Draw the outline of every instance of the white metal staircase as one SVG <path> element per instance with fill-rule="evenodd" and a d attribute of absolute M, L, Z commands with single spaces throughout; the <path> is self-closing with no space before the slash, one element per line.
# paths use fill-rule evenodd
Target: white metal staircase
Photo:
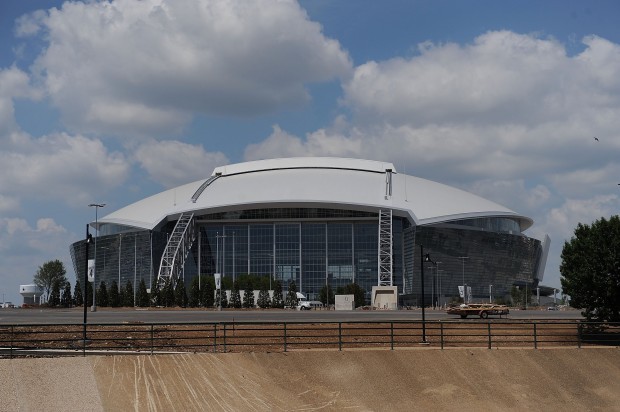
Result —
<path fill-rule="evenodd" d="M 168 241 L 161 259 L 157 281 L 157 285 L 161 289 L 171 282 L 174 288 L 177 282 L 181 277 L 185 260 L 191 248 L 196 236 L 194 226 L 193 213 L 185 213 L 180 216 Z"/>
<path fill-rule="evenodd" d="M 392 272 L 393 268 L 392 259 L 392 210 L 390 209 L 386 210 L 382 209 L 379 214 L 379 251 L 378 286 L 393 286 Z"/>

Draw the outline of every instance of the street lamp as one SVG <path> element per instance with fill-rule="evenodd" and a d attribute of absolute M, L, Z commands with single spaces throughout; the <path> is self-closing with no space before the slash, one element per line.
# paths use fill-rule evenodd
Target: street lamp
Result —
<path fill-rule="evenodd" d="M 463 302 L 466 303 L 468 303 L 469 299 L 468 300 L 467 286 L 465 283 L 464 272 L 464 268 L 465 260 L 468 259 L 469 259 L 469 257 L 463 256 L 459 257 L 456 258 L 461 259 L 462 259 L 462 265 L 463 293 L 464 298 Z"/>
<path fill-rule="evenodd" d="M 97 231 L 97 234 L 95 238 L 94 246 L 95 250 L 94 255 L 95 269 L 93 273 L 93 304 L 91 308 L 91 312 L 96 312 L 96 282 L 97 260 L 97 240 L 99 232 L 98 223 L 98 208 L 102 208 L 107 204 L 103 203 L 92 203 L 87 206 L 91 207 L 95 207 L 95 212 L 96 222 L 95 227 Z"/>

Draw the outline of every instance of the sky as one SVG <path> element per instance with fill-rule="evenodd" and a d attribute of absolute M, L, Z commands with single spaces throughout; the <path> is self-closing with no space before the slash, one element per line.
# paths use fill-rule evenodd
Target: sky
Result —
<path fill-rule="evenodd" d="M 329 156 L 359 158 L 392 162 L 398 171 L 461 188 L 501 204 L 535 221 L 525 234 L 541 240 L 548 233 L 552 241 L 543 284 L 560 288 L 561 249 L 579 223 L 589 224 L 620 212 L 620 3 L 616 1 L 526 0 L 417 1 L 413 0 L 329 0 L 280 1 L 176 0 L 111 1 L 2 0 L 0 4 L 0 292 L 2 299 L 20 304 L 19 285 L 31 283 L 38 268 L 48 260 L 61 259 L 72 284 L 76 283 L 68 246 L 84 238 L 86 225 L 96 219 L 91 203 L 105 203 L 99 217 L 160 191 L 209 176 L 215 166 L 251 160 L 295 156 Z"/>

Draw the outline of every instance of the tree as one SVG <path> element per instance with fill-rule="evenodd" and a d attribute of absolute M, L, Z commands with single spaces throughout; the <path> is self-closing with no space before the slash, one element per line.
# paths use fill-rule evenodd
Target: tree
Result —
<path fill-rule="evenodd" d="M 239 282 L 235 281 L 233 284 L 233 289 L 231 295 L 230 302 L 230 306 L 234 308 L 241 308 L 242 304 L 240 294 Z"/>
<path fill-rule="evenodd" d="M 257 303 L 260 308 L 268 308 L 271 306 L 271 302 L 269 297 L 269 293 L 267 289 L 267 286 L 263 284 L 259 292 L 258 299 Z"/>
<path fill-rule="evenodd" d="M 133 286 L 130 280 L 128 280 L 124 289 L 123 290 L 123 306 L 130 307 L 134 307 L 134 295 Z"/>
<path fill-rule="evenodd" d="M 150 294 L 150 305 L 157 307 L 162 305 L 161 300 L 161 290 L 158 282 L 155 282 Z"/>
<path fill-rule="evenodd" d="M 137 306 L 142 307 L 148 307 L 150 304 L 150 298 L 148 293 L 144 279 L 141 279 L 138 290 L 137 301 L 138 299 Z"/>
<path fill-rule="evenodd" d="M 283 308 L 284 306 L 284 302 L 282 292 L 282 286 L 280 281 L 276 280 L 273 285 L 273 290 L 272 307 L 277 308 Z"/>
<path fill-rule="evenodd" d="M 187 305 L 187 295 L 185 285 L 183 280 L 182 279 L 178 279 L 174 292 L 174 302 L 176 306 L 182 307 L 186 307 Z"/>
<path fill-rule="evenodd" d="M 200 306 L 200 296 L 201 292 L 199 286 L 199 277 L 195 275 L 192 279 L 189 290 L 188 305 L 193 308 Z"/>
<path fill-rule="evenodd" d="M 105 281 L 101 281 L 100 285 L 97 291 L 96 299 L 97 301 L 97 305 L 101 307 L 107 307 L 108 305 L 108 296 L 107 287 Z"/>
<path fill-rule="evenodd" d="M 620 322 L 620 216 L 614 215 L 609 220 L 602 218 L 589 225 L 579 223 L 571 240 L 565 242 L 562 250 L 560 270 L 563 293 L 570 295 L 570 306 L 583 309 L 583 315 L 589 321 L 601 321 Z"/>
<path fill-rule="evenodd" d="M 67 283 L 66 275 L 66 271 L 62 262 L 58 260 L 55 260 L 46 262 L 38 268 L 37 272 L 34 277 L 34 281 L 35 285 L 43 289 L 46 299 L 49 303 L 51 292 L 55 282 L 58 282 L 60 288 L 64 288 L 66 281 Z"/>
<path fill-rule="evenodd" d="M 119 307 L 121 304 L 121 302 L 119 290 L 116 280 L 113 280 L 108 294 L 108 301 L 110 307 Z"/>
<path fill-rule="evenodd" d="M 286 294 L 285 306 L 293 308 L 297 306 L 298 301 L 297 296 L 297 289 L 296 285 L 294 281 L 293 281 L 289 283 L 289 285 L 287 295 Z"/>
<path fill-rule="evenodd" d="M 80 280 L 76 280 L 76 284 L 75 284 L 73 296 L 74 298 L 74 304 L 77 306 L 81 306 L 84 304 L 84 300 L 81 288 Z"/>
<path fill-rule="evenodd" d="M 512 286 L 511 291 L 511 297 L 513 306 L 524 307 L 531 304 L 532 292 L 532 288 L 524 286 Z"/>
<path fill-rule="evenodd" d="M 73 301 L 71 293 L 71 286 L 70 282 L 66 282 L 64 290 L 62 294 L 61 301 L 61 305 L 64 307 L 70 307 L 73 305 Z"/>
<path fill-rule="evenodd" d="M 215 286 L 213 277 L 203 277 L 203 281 L 201 283 L 202 288 L 201 291 L 201 305 L 204 307 L 213 307 L 215 299 L 214 296 L 214 292 Z"/>
<path fill-rule="evenodd" d="M 243 303 L 243 307 L 246 308 L 253 308 L 255 307 L 255 303 L 254 294 L 252 289 L 245 289 L 244 294 Z"/>
<path fill-rule="evenodd" d="M 174 289 L 172 285 L 172 280 L 168 279 L 160 294 L 161 298 L 161 304 L 165 307 L 170 307 L 174 306 L 175 302 L 175 298 Z"/>
<path fill-rule="evenodd" d="M 60 288 L 61 290 L 60 282 L 59 280 L 55 280 L 53 285 L 52 288 L 50 295 L 49 294 L 48 306 L 53 307 L 60 305 Z"/>
<path fill-rule="evenodd" d="M 331 286 L 332 285 L 327 285 L 323 286 L 319 293 L 319 299 L 323 304 L 327 306 L 330 304 L 335 303 L 335 299 L 334 292 Z"/>

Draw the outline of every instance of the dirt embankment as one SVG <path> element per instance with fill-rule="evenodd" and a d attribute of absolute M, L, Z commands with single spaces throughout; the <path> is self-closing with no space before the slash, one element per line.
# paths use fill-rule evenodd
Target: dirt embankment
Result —
<path fill-rule="evenodd" d="M 392 411 L 620 411 L 620 350 L 616 348 L 582 349 L 504 349 L 500 350 L 472 349 L 437 350 L 433 349 L 395 350 L 305 351 L 282 353 L 246 353 L 92 357 L 82 358 L 0 360 L 0 411 L 99 411 L 311 411 L 315 410 Z"/>

